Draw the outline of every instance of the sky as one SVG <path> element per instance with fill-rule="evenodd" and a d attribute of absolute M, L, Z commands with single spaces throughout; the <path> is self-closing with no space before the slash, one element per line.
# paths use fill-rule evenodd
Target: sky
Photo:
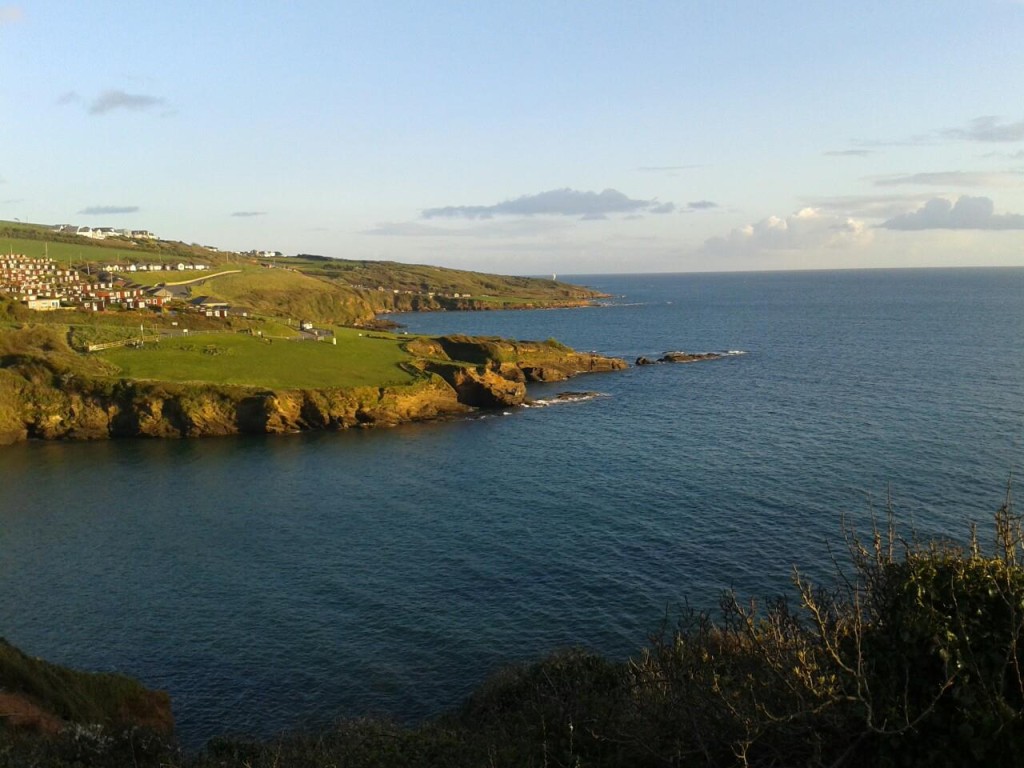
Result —
<path fill-rule="evenodd" d="M 0 219 L 151 230 L 161 237 L 234 250 L 274 250 L 357 259 L 381 259 L 514 274 L 570 274 L 946 266 L 1024 266 L 1024 0 L 846 2 L 523 0 L 515 2 L 265 0 L 0 2 Z"/>

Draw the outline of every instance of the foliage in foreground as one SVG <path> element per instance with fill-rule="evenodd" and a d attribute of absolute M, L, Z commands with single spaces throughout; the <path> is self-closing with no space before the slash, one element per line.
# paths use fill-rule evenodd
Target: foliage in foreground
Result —
<path fill-rule="evenodd" d="M 460 709 L 414 728 L 376 720 L 346 721 L 320 733 L 295 733 L 270 742 L 216 739 L 198 756 L 132 754 L 137 765 L 161 763 L 196 768 L 315 766 L 793 766 L 915 766 L 1016 765 L 1024 745 L 1024 648 L 1024 540 L 1008 499 L 996 516 L 996 548 L 984 555 L 975 538 L 966 549 L 947 544 L 919 544 L 899 539 L 890 527 L 867 542 L 848 537 L 854 567 L 837 589 L 826 592 L 797 577 L 798 600 L 777 600 L 761 606 L 725 595 L 720 616 L 690 613 L 655 637 L 637 657 L 623 664 L 578 650 L 557 653 L 537 663 L 503 670 L 477 690 Z"/>

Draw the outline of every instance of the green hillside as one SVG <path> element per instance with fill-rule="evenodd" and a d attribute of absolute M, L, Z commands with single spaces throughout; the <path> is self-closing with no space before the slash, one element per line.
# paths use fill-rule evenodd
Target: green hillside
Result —
<path fill-rule="evenodd" d="M 179 242 L 118 237 L 96 240 L 38 225 L 0 221 L 0 253 L 19 253 L 35 258 L 46 257 L 95 278 L 101 266 L 116 265 L 125 270 L 117 273 L 132 283 L 148 287 L 188 284 L 179 297 L 186 301 L 205 296 L 250 310 L 265 317 L 304 319 L 323 324 L 366 325 L 379 313 L 425 310 L 467 310 L 579 306 L 601 295 L 597 291 L 548 279 L 498 275 L 397 262 L 349 260 L 310 255 L 265 259 L 246 254 L 225 252 Z M 180 263 L 207 265 L 210 272 L 129 271 L 129 266 L 172 265 Z M 227 270 L 238 274 L 216 277 Z"/>
<path fill-rule="evenodd" d="M 36 258 L 46 256 L 62 262 L 71 259 L 73 264 L 120 262 L 171 262 L 183 260 L 216 263 L 226 260 L 226 255 L 201 246 L 162 240 L 132 240 L 119 237 L 97 240 L 73 234 L 56 232 L 51 227 L 13 222 L 0 221 L 0 253 L 21 253 Z"/>
<path fill-rule="evenodd" d="M 366 323 L 372 321 L 376 309 L 347 286 L 288 269 L 267 269 L 251 265 L 234 265 L 239 271 L 211 279 L 191 288 L 192 295 L 203 295 L 227 302 L 234 306 L 243 307 L 262 315 L 330 323 Z"/>
<path fill-rule="evenodd" d="M 472 297 L 482 297 L 514 299 L 533 301 L 593 298 L 599 294 L 589 289 L 548 279 L 514 276 L 502 276 L 470 271 L 450 269 L 433 266 L 380 261 L 353 261 L 301 255 L 295 258 L 273 260 L 279 264 L 296 267 L 307 274 L 316 275 L 339 281 L 354 287 L 374 290 L 383 287 L 402 291 L 468 294 Z"/>

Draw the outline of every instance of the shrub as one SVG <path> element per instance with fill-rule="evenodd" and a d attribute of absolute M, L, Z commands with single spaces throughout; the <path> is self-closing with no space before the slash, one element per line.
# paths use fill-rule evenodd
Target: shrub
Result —
<path fill-rule="evenodd" d="M 844 608 L 846 625 L 838 632 L 819 621 L 815 624 L 821 644 L 828 649 L 844 683 L 844 694 L 856 703 L 863 737 L 881 765 L 961 766 L 970 764 L 1017 765 L 1024 742 L 1024 646 L 1024 571 L 1017 559 L 1021 551 L 1021 520 L 1013 515 L 1009 496 L 996 515 L 996 546 L 993 554 L 983 556 L 975 535 L 968 550 L 949 544 L 909 545 L 890 536 L 884 543 L 876 536 L 874 547 L 853 549 L 861 582 L 849 590 Z M 821 603 L 806 597 L 813 616 Z"/>

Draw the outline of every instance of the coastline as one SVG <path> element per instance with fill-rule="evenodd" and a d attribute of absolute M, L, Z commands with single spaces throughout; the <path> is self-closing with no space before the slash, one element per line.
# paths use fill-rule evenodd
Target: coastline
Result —
<path fill-rule="evenodd" d="M 13 379 L 0 406 L 0 446 L 32 439 L 57 440 L 91 440 L 133 438 L 186 438 L 248 434 L 276 434 L 318 430 L 334 431 L 385 426 L 468 414 L 478 409 L 499 409 L 527 404 L 527 383 L 562 381 L 582 373 L 627 369 L 626 361 L 593 353 L 581 353 L 554 342 L 528 342 L 491 338 L 454 336 L 412 339 L 405 345 L 412 358 L 403 366 L 416 377 L 411 385 L 305 389 L 280 389 L 209 384 L 55 376 L 18 377 L 5 370 L 5 378 Z"/>

